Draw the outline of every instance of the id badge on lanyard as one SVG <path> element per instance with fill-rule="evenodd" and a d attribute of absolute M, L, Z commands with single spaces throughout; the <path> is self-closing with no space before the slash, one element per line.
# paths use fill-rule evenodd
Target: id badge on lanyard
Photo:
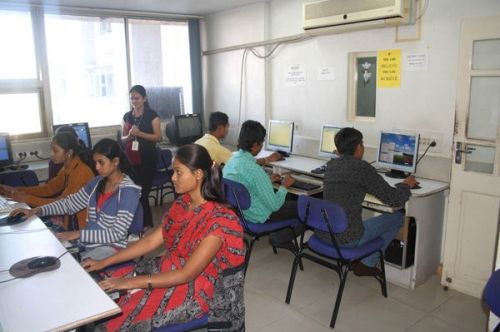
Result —
<path fill-rule="evenodd" d="M 131 150 L 134 151 L 139 151 L 139 144 L 138 140 L 134 140 L 132 143 Z"/>

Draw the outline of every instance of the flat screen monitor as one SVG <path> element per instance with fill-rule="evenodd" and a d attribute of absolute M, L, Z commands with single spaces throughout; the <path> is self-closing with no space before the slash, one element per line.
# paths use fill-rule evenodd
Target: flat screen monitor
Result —
<path fill-rule="evenodd" d="M 286 156 L 292 152 L 294 126 L 294 122 L 288 121 L 270 120 L 269 123 L 267 133 L 267 140 L 266 149 L 269 150 L 276 151 Z"/>
<path fill-rule="evenodd" d="M 203 136 L 203 129 L 202 120 L 200 114 L 186 114 L 182 115 L 177 115 L 173 117 L 166 127 L 166 133 L 169 140 L 171 144 L 177 145 L 181 145 L 193 143 L 195 141 L 199 138 Z"/>
<path fill-rule="evenodd" d="M 78 137 L 85 145 L 88 149 L 92 149 L 91 137 L 89 128 L 88 123 L 84 122 L 80 123 L 76 123 L 64 124 L 53 125 L 53 129 L 54 133 L 55 133 L 57 129 L 64 126 L 68 126 L 74 128 L 75 131 Z"/>
<path fill-rule="evenodd" d="M 332 158 L 336 158 L 339 156 L 335 153 L 337 149 L 334 141 L 335 135 L 343 128 L 341 127 L 333 125 L 325 124 L 322 125 L 320 141 L 319 152 L 319 156 L 324 157 Z"/>
<path fill-rule="evenodd" d="M 3 167 L 10 165 L 13 163 L 12 151 L 11 147 L 10 138 L 9 134 L 5 133 L 0 133 L 0 169 L 3 169 Z"/>
<path fill-rule="evenodd" d="M 380 139 L 377 157 L 377 165 L 381 167 L 388 168 L 390 171 L 385 175 L 392 177 L 403 178 L 416 171 L 416 166 L 418 154 L 419 140 L 419 135 L 415 133 L 403 133 L 382 131 L 380 135 Z"/>

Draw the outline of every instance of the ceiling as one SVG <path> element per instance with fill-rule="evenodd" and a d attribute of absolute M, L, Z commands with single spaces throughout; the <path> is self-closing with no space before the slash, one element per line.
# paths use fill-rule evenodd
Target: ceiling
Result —
<path fill-rule="evenodd" d="M 116 9 L 138 11 L 149 11 L 179 14 L 183 14 L 201 16 L 238 7 L 249 4 L 264 1 L 262 0 L 144 0 L 140 1 L 128 0 L 7 0 L 7 2 L 24 3 L 29 3 L 68 6 L 112 9 Z"/>

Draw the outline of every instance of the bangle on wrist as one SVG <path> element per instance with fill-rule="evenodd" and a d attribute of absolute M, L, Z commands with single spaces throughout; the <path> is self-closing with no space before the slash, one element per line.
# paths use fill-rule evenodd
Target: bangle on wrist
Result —
<path fill-rule="evenodd" d="M 151 290 L 153 289 L 152 284 L 151 278 L 151 274 L 152 273 L 148 274 L 148 284 L 147 282 L 148 286 L 148 289 Z"/>

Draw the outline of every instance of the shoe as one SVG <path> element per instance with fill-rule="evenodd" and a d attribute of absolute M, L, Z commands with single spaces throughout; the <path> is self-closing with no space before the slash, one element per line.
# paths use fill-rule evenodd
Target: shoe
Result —
<path fill-rule="evenodd" d="M 373 267 L 367 266 L 361 262 L 358 262 L 355 267 L 354 270 L 354 274 L 357 276 L 370 276 L 381 277 L 382 275 L 381 271 L 376 267 Z"/>

